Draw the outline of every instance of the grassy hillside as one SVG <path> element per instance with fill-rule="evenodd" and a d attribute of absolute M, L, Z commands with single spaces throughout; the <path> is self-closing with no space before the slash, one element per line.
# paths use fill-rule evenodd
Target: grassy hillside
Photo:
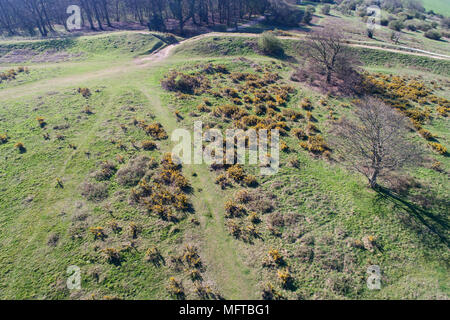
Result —
<path fill-rule="evenodd" d="M 438 13 L 446 16 L 450 16 L 450 5 L 448 2 L 436 0 L 422 0 L 422 2 L 424 6 L 427 10 L 432 10 L 436 13 Z"/>
<path fill-rule="evenodd" d="M 187 43 L 177 48 L 174 55 L 162 60 L 141 60 L 138 55 L 152 52 L 173 42 L 152 34 L 123 33 L 58 41 L 0 43 L 1 58 L 16 50 L 28 50 L 38 57 L 49 50 L 83 54 L 56 61 L 2 62 L 1 70 L 16 69 L 16 78 L 0 83 L 0 135 L 6 136 L 0 143 L 0 279 L 0 299 L 173 299 L 186 297 L 192 299 L 261 299 L 263 294 L 290 299 L 358 298 L 421 299 L 448 298 L 448 175 L 450 164 L 448 156 L 438 154 L 427 147 L 427 142 L 413 130 L 409 138 L 426 150 L 427 160 L 420 168 L 410 168 L 405 185 L 395 186 L 382 182 L 386 189 L 370 190 L 361 176 L 347 171 L 332 157 L 313 155 L 301 146 L 294 129 L 315 129 L 327 141 L 330 122 L 353 111 L 352 101 L 322 94 L 307 86 L 290 80 L 292 73 L 301 61 L 295 41 L 285 40 L 287 58 L 281 60 L 261 55 L 254 51 L 256 39 L 220 36 Z M 207 165 L 185 165 L 180 169 L 167 161 L 164 155 L 172 150 L 171 133 L 180 127 L 192 130 L 192 121 L 201 120 L 211 128 L 225 129 L 240 120 L 223 115 L 220 106 L 235 105 L 242 114 L 255 117 L 255 90 L 245 86 L 248 79 L 264 81 L 270 95 L 282 95 L 272 114 L 286 125 L 286 135 L 281 138 L 289 148 L 282 152 L 280 173 L 272 177 L 260 177 L 258 168 L 250 166 L 214 171 Z M 436 96 L 449 98 L 448 61 L 389 53 L 389 66 L 384 61 L 386 52 L 360 50 L 368 72 L 384 74 L 395 73 L 408 79 L 419 78 Z M 168 92 L 161 87 L 161 81 L 174 70 L 201 79 L 210 85 L 195 94 Z M 427 102 L 433 116 L 422 126 L 436 134 L 440 143 L 450 149 L 448 120 L 437 112 L 437 103 Z M 367 267 L 376 264 L 382 269 L 382 290 L 372 291 L 366 287 Z M 82 290 L 67 290 L 66 271 L 69 265 L 80 266 L 82 278 Z M 234 217 L 229 214 L 230 203 L 246 212 Z M 311 115 L 300 106 L 306 97 L 311 101 Z M 227 89 L 237 89 L 237 98 L 226 95 Z M 19 72 L 18 65 L 28 66 L 28 72 Z M 269 117 L 267 113 L 256 116 L 262 119 Z M 290 280 L 283 283 L 286 271 Z"/>

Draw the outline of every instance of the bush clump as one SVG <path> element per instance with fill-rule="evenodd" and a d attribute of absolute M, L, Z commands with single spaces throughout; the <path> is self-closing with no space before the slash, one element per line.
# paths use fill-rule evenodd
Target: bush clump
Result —
<path fill-rule="evenodd" d="M 326 4 L 322 6 L 321 10 L 320 10 L 322 14 L 327 15 L 329 15 L 331 10 L 331 6 L 328 4 Z"/>
<path fill-rule="evenodd" d="M 424 36 L 427 38 L 434 40 L 440 40 L 442 36 L 440 32 L 436 30 L 430 30 L 426 32 L 425 32 Z"/>
<path fill-rule="evenodd" d="M 135 158 L 131 159 L 127 165 L 119 169 L 117 173 L 117 180 L 120 185 L 127 186 L 133 186 L 137 185 L 139 181 L 143 178 L 146 172 L 149 168 L 151 161 L 149 157 L 141 155 Z"/>
<path fill-rule="evenodd" d="M 282 46 L 281 41 L 271 33 L 269 32 L 264 32 L 260 38 L 258 42 L 259 49 L 266 55 L 279 56 L 284 54 L 284 50 Z"/>
<path fill-rule="evenodd" d="M 145 140 L 141 142 L 141 145 L 142 149 L 149 151 L 156 149 L 157 147 L 156 143 L 150 140 Z"/>
<path fill-rule="evenodd" d="M 25 145 L 21 142 L 18 142 L 13 146 L 18 150 L 19 150 L 20 154 L 21 153 L 27 152 L 26 151 Z"/>
<path fill-rule="evenodd" d="M 82 192 L 81 194 L 89 200 L 94 201 L 100 201 L 106 199 L 108 196 L 108 185 L 105 183 L 98 183 L 84 182 L 82 186 Z"/>
<path fill-rule="evenodd" d="M 434 150 L 440 154 L 444 155 L 447 154 L 447 148 L 439 143 L 435 142 L 429 142 L 430 147 Z"/>
<path fill-rule="evenodd" d="M 396 31 L 400 31 L 404 28 L 404 24 L 399 20 L 391 20 L 393 21 L 389 22 L 388 27 L 392 30 Z"/>
<path fill-rule="evenodd" d="M 161 82 L 162 87 L 167 91 L 180 92 L 187 94 L 194 94 L 196 89 L 200 88 L 203 82 L 199 78 L 194 76 L 181 73 L 176 71 L 171 71 Z"/>
<path fill-rule="evenodd" d="M 91 92 L 89 88 L 78 88 L 77 92 L 81 94 L 84 98 L 88 99 L 91 95 Z"/>
<path fill-rule="evenodd" d="M 4 144 L 8 142 L 9 138 L 7 134 L 0 134 L 0 144 Z"/>

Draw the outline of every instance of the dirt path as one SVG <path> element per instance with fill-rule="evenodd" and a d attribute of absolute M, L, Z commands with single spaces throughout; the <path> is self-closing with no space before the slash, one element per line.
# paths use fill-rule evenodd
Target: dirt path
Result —
<path fill-rule="evenodd" d="M 138 64 L 144 61 L 158 62 L 170 56 L 173 49 L 183 44 L 198 41 L 205 38 L 212 37 L 243 37 L 258 38 L 262 35 L 251 33 L 231 33 L 211 32 L 187 39 L 177 44 L 171 45 L 156 53 L 146 57 L 140 58 L 137 62 Z M 405 54 L 443 60 L 450 60 L 450 56 L 417 49 L 403 46 L 398 46 L 398 49 L 386 48 L 364 44 L 354 43 L 348 43 L 349 46 L 353 47 L 357 47 L 403 54 Z M 279 39 L 294 40 L 300 40 L 305 39 L 306 35 L 302 35 L 296 36 L 280 36 Z"/>
<path fill-rule="evenodd" d="M 117 76 L 121 73 L 127 73 L 131 72 L 137 68 L 146 68 L 162 62 L 172 54 L 174 49 L 186 43 L 191 43 L 209 37 L 218 37 L 222 36 L 229 37 L 250 37 L 257 38 L 262 35 L 249 33 L 228 33 L 212 32 L 187 39 L 176 44 L 170 45 L 148 56 L 140 57 L 129 63 L 112 66 L 107 68 L 86 73 L 59 77 L 44 81 L 40 81 L 20 86 L 0 90 L 0 98 L 5 97 L 7 98 L 12 96 L 17 97 L 25 96 L 31 92 L 38 90 L 54 90 L 55 88 L 67 86 L 76 83 L 84 82 L 95 79 L 105 78 L 111 76 Z M 450 56 L 443 55 L 406 47 L 399 47 L 399 49 L 394 49 L 355 43 L 348 43 L 349 46 L 390 52 L 417 56 L 443 60 L 450 60 Z M 293 36 L 285 36 L 279 37 L 280 39 L 299 40 L 304 39 L 305 35 L 295 37 Z"/>
<path fill-rule="evenodd" d="M 214 181 L 207 165 L 183 165 L 184 175 L 191 178 L 193 186 L 201 186 L 196 189 L 192 197 L 194 207 L 197 213 L 197 218 L 201 221 L 203 244 L 201 250 L 201 254 L 207 269 L 207 273 L 217 285 L 222 295 L 228 299 L 258 299 L 258 289 L 256 285 L 256 276 L 246 266 L 226 228 L 224 218 L 224 198 Z M 169 133 L 181 126 L 168 108 L 162 105 L 158 93 L 160 87 L 146 87 L 140 86 L 140 90 L 147 98 L 152 106 L 152 111 L 157 118 Z M 172 147 L 170 143 L 163 152 L 171 151 Z M 192 177 L 192 173 L 196 173 L 196 177 Z"/>

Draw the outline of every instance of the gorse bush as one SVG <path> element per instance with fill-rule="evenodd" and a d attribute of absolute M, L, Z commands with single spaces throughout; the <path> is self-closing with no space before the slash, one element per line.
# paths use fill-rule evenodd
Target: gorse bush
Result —
<path fill-rule="evenodd" d="M 0 144 L 4 144 L 8 142 L 9 138 L 7 134 L 0 134 Z"/>
<path fill-rule="evenodd" d="M 281 270 L 277 270 L 277 275 L 280 282 L 283 288 L 289 288 L 292 284 L 293 280 L 292 276 L 287 268 Z"/>
<path fill-rule="evenodd" d="M 19 150 L 20 153 L 24 153 L 26 150 L 25 146 L 22 142 L 18 142 L 13 146 L 18 150 Z"/>
<path fill-rule="evenodd" d="M 283 49 L 281 41 L 271 33 L 269 32 L 264 32 L 261 36 L 258 42 L 259 49 L 265 54 L 275 56 L 279 56 L 284 54 L 284 49 Z"/>
<path fill-rule="evenodd" d="M 162 81 L 161 79 L 161 84 L 164 89 L 168 91 L 179 92 L 186 94 L 193 94 L 197 92 L 197 90 L 203 87 L 204 89 L 209 88 L 208 80 L 204 77 L 200 75 L 191 75 L 185 74 L 175 71 L 171 71 Z"/>
<path fill-rule="evenodd" d="M 434 40 L 440 40 L 442 36 L 440 32 L 436 30 L 430 30 L 428 31 L 423 35 L 427 38 Z"/>
<path fill-rule="evenodd" d="M 37 120 L 40 127 L 43 128 L 46 126 L 46 122 L 44 118 L 42 117 L 37 117 L 36 120 Z"/>
<path fill-rule="evenodd" d="M 106 236 L 106 235 L 103 228 L 101 227 L 92 227 L 88 230 L 94 235 L 94 239 L 96 240 L 99 239 L 103 240 Z"/>
<path fill-rule="evenodd" d="M 157 147 L 156 143 L 150 140 L 145 140 L 141 142 L 141 145 L 142 149 L 147 150 L 153 150 L 157 148 Z"/>
<path fill-rule="evenodd" d="M 117 249 L 113 248 L 107 248 L 103 250 L 103 252 L 107 261 L 108 262 L 112 264 L 119 264 L 122 258 L 120 253 Z"/>
<path fill-rule="evenodd" d="M 440 154 L 444 155 L 447 154 L 447 148 L 439 143 L 435 142 L 429 142 L 430 147 L 434 150 Z"/>
<path fill-rule="evenodd" d="M 284 261 L 282 256 L 277 249 L 273 249 L 268 252 L 268 255 L 271 261 L 273 261 L 275 264 L 280 265 L 284 264 Z"/>
<path fill-rule="evenodd" d="M 162 261 L 164 260 L 161 254 L 158 249 L 154 246 L 152 247 L 147 249 L 147 250 L 145 254 L 145 260 L 152 263 L 157 265 Z"/>
<path fill-rule="evenodd" d="M 77 92 L 81 94 L 84 98 L 88 99 L 91 95 L 91 92 L 89 88 L 78 88 Z"/>
<path fill-rule="evenodd" d="M 168 290 L 171 295 L 174 296 L 179 299 L 183 299 L 185 295 L 183 286 L 181 282 L 181 281 L 176 280 L 174 277 L 170 277 L 169 281 Z"/>
<path fill-rule="evenodd" d="M 148 125 L 147 126 L 144 122 L 142 125 L 142 126 L 145 132 L 154 138 L 154 139 L 163 140 L 168 138 L 168 136 L 162 125 L 159 123 L 155 123 Z"/>

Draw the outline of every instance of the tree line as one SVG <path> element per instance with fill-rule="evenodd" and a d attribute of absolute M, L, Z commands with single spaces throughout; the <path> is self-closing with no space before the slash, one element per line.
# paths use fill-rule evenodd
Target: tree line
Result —
<path fill-rule="evenodd" d="M 206 26 L 225 25 L 229 27 L 236 27 L 239 20 L 250 18 L 257 15 L 266 15 L 278 23 L 298 25 L 302 18 L 302 11 L 285 0 L 0 0 L 0 33 L 8 35 L 14 35 L 23 34 L 47 36 L 55 31 L 55 25 L 65 26 L 66 31 L 70 31 L 67 24 L 67 20 L 70 15 L 65 12 L 70 5 L 78 5 L 81 9 L 81 17 L 82 27 L 94 30 L 102 30 L 119 26 L 121 22 L 135 22 L 154 31 L 170 31 L 183 34 L 187 23 L 192 23 L 195 27 Z"/>

